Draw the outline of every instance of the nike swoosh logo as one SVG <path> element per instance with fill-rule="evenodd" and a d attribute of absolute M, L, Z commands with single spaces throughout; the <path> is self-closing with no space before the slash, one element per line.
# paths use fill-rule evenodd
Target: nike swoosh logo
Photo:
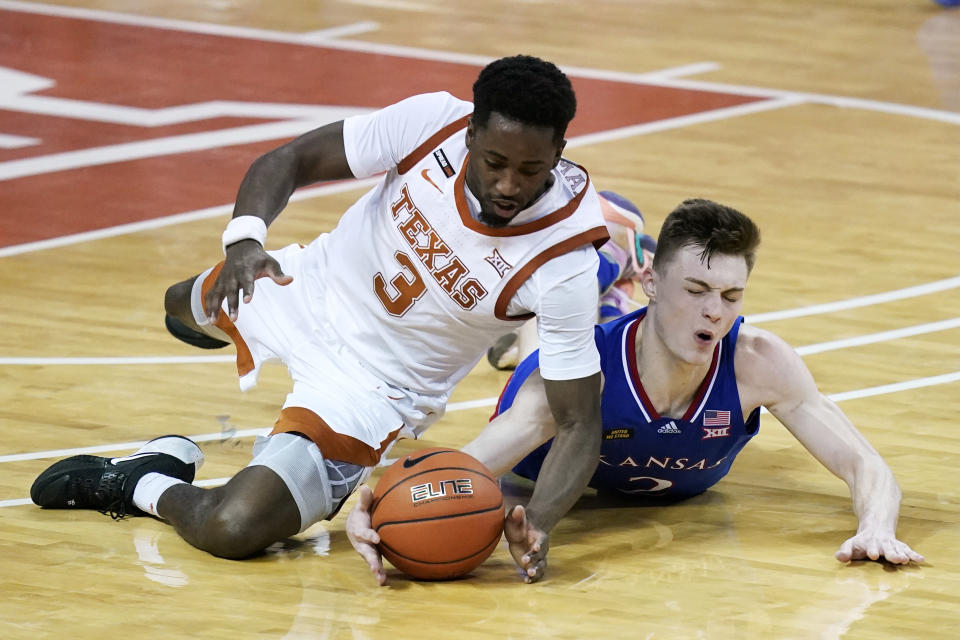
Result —
<path fill-rule="evenodd" d="M 129 461 L 147 456 L 154 456 L 159 454 L 161 452 L 144 452 L 122 457 L 114 458 L 110 460 L 110 464 L 115 465 L 121 462 Z"/>
<path fill-rule="evenodd" d="M 429 169 L 422 169 L 421 176 L 439 191 L 443 194 L 443 190 L 429 177 L 428 173 Z"/>
<path fill-rule="evenodd" d="M 402 464 L 403 468 L 410 468 L 418 464 L 424 460 L 428 458 L 442 453 L 447 453 L 443 450 L 441 451 L 436 451 L 429 453 L 423 455 L 416 458 L 408 458 L 404 460 Z"/>

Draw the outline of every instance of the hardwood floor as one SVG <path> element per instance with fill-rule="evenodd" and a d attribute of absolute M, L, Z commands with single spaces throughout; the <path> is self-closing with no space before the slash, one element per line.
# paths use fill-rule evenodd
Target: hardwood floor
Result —
<path fill-rule="evenodd" d="M 960 13 L 923 0 L 858 3 L 726 0 L 468 1 L 411 0 L 142 2 L 111 0 L 38 4 L 0 1 L 0 336 L 0 636 L 7 638 L 91 638 L 132 634 L 145 638 L 864 638 L 953 637 L 960 605 L 960 496 L 956 476 L 960 447 L 955 425 L 960 399 Z M 477 69 L 489 59 L 522 51 L 554 60 L 574 78 L 581 106 L 566 155 L 588 168 L 598 188 L 615 190 L 639 204 L 653 230 L 684 197 L 704 196 L 735 206 L 759 222 L 764 239 L 744 309 L 747 317 L 797 346 L 825 393 L 832 395 L 891 466 L 903 490 L 899 536 L 928 559 L 926 565 L 897 568 L 875 563 L 839 564 L 832 554 L 857 528 L 847 491 L 769 415 L 723 482 L 697 498 L 669 507 L 628 507 L 586 496 L 553 533 L 548 580 L 530 587 L 519 583 L 504 545 L 469 578 L 448 583 L 413 582 L 391 570 L 389 588 L 378 588 L 345 538 L 343 515 L 246 562 L 215 559 L 188 546 L 163 522 L 147 518 L 110 519 L 93 511 L 42 511 L 28 502 L 29 486 L 43 467 L 77 451 L 120 454 L 157 435 L 177 432 L 197 438 L 207 458 L 199 482 L 220 484 L 248 462 L 253 434 L 273 424 L 289 383 L 281 367 L 267 368 L 257 389 L 241 395 L 229 356 L 193 350 L 167 336 L 161 320 L 164 289 L 220 260 L 219 238 L 244 169 L 259 153 L 325 119 L 386 104 L 411 92 L 444 89 L 466 96 Z M 448 413 L 420 442 L 402 442 L 394 453 L 435 445 L 461 446 L 482 428 L 507 377 L 481 362 L 454 393 Z M 306 189 L 271 228 L 268 248 L 312 240 L 369 186 L 345 184 Z"/>

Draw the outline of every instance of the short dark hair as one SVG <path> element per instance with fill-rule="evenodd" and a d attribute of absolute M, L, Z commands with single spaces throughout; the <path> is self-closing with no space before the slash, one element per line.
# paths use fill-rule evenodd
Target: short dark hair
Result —
<path fill-rule="evenodd" d="M 746 261 L 748 272 L 753 268 L 760 239 L 759 229 L 753 221 L 738 210 L 706 199 L 687 199 L 669 214 L 662 225 L 653 262 L 653 269 L 663 269 L 679 249 L 688 246 L 701 248 L 700 259 L 708 265 L 711 257 L 717 254 L 723 255 L 742 256 Z"/>
<path fill-rule="evenodd" d="M 519 55 L 495 60 L 482 70 L 473 86 L 473 125 L 484 128 L 493 112 L 526 125 L 549 127 L 553 129 L 557 140 L 561 140 L 564 136 L 568 125 L 576 113 L 576 97 L 569 79 L 552 63 L 527 55 Z"/>

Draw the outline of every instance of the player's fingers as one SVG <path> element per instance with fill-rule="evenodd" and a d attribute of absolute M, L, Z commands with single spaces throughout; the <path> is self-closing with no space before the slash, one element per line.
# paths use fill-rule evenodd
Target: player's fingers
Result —
<path fill-rule="evenodd" d="M 215 285 L 204 295 L 203 302 L 203 309 L 206 316 L 211 322 L 215 322 L 218 317 L 223 298 L 219 291 L 219 287 Z"/>
<path fill-rule="evenodd" d="M 525 517 L 522 506 L 516 505 L 508 514 L 504 522 L 504 535 L 510 543 L 521 542 L 524 536 L 524 527 Z"/>
<path fill-rule="evenodd" d="M 540 553 L 539 546 L 537 549 L 533 549 L 525 554 L 521 559 L 522 566 L 529 571 L 534 569 L 545 561 L 544 555 Z"/>
<path fill-rule="evenodd" d="M 908 557 L 899 550 L 893 545 L 883 545 L 881 549 L 881 554 L 884 560 L 893 564 L 903 564 L 908 562 Z"/>
<path fill-rule="evenodd" d="M 267 261 L 264 269 L 260 276 L 265 276 L 270 277 L 273 281 L 279 285 L 284 286 L 292 282 L 293 278 L 282 271 L 282 268 L 279 263 L 270 256 Z"/>
<path fill-rule="evenodd" d="M 852 543 L 848 540 L 843 543 L 839 549 L 835 554 L 836 559 L 841 562 L 847 562 L 851 560 L 852 556 Z"/>
<path fill-rule="evenodd" d="M 866 548 L 861 542 L 856 539 L 852 539 L 848 541 L 849 545 L 848 549 L 849 553 L 849 560 L 853 561 L 866 559 Z"/>
<path fill-rule="evenodd" d="M 384 572 L 381 560 L 379 554 L 371 547 L 367 547 L 363 549 L 359 549 L 360 554 L 363 556 L 373 574 L 379 578 Z"/>
<path fill-rule="evenodd" d="M 357 540 L 372 545 L 376 545 L 380 543 L 380 537 L 375 530 L 366 528 L 368 529 L 360 529 L 355 531 L 354 534 Z"/>
<path fill-rule="evenodd" d="M 227 314 L 231 321 L 236 321 L 238 316 L 239 300 L 239 291 L 236 286 L 232 286 L 226 293 L 225 297 L 227 304 Z"/>
<path fill-rule="evenodd" d="M 239 305 L 240 295 L 240 290 L 243 290 L 243 302 L 249 303 L 253 295 L 255 283 L 255 278 L 251 273 L 243 272 L 237 279 L 236 285 L 229 288 L 227 297 L 228 301 L 228 312 L 231 320 L 236 322 Z"/>
<path fill-rule="evenodd" d="M 278 285 L 285 286 L 293 282 L 293 277 L 282 273 L 278 275 L 271 275 L 272 280 Z"/>
<path fill-rule="evenodd" d="M 532 567 L 527 570 L 525 578 L 525 582 L 529 584 L 539 581 L 545 574 L 546 563 L 545 559 L 541 559 Z"/>
<path fill-rule="evenodd" d="M 876 540 L 870 540 L 867 544 L 865 549 L 866 553 L 866 556 L 872 560 L 878 560 L 881 556 L 881 549 Z"/>
<path fill-rule="evenodd" d="M 906 544 L 899 541 L 895 541 L 894 544 L 897 554 L 900 559 L 898 564 L 907 564 L 911 562 L 921 563 L 925 561 L 925 558 L 920 554 L 916 552 Z"/>

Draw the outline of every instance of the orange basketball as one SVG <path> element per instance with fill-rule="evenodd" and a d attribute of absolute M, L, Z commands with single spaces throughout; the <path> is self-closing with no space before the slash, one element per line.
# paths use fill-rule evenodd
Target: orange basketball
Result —
<path fill-rule="evenodd" d="M 384 557 L 397 568 L 415 578 L 436 580 L 451 579 L 465 574 L 476 568 L 492 553 L 502 534 L 504 515 L 503 500 L 499 485 L 485 466 L 468 454 L 448 448 L 432 448 L 417 451 L 398 460 L 388 468 L 377 484 L 371 511 L 373 527 L 381 538 L 379 549 Z"/>

